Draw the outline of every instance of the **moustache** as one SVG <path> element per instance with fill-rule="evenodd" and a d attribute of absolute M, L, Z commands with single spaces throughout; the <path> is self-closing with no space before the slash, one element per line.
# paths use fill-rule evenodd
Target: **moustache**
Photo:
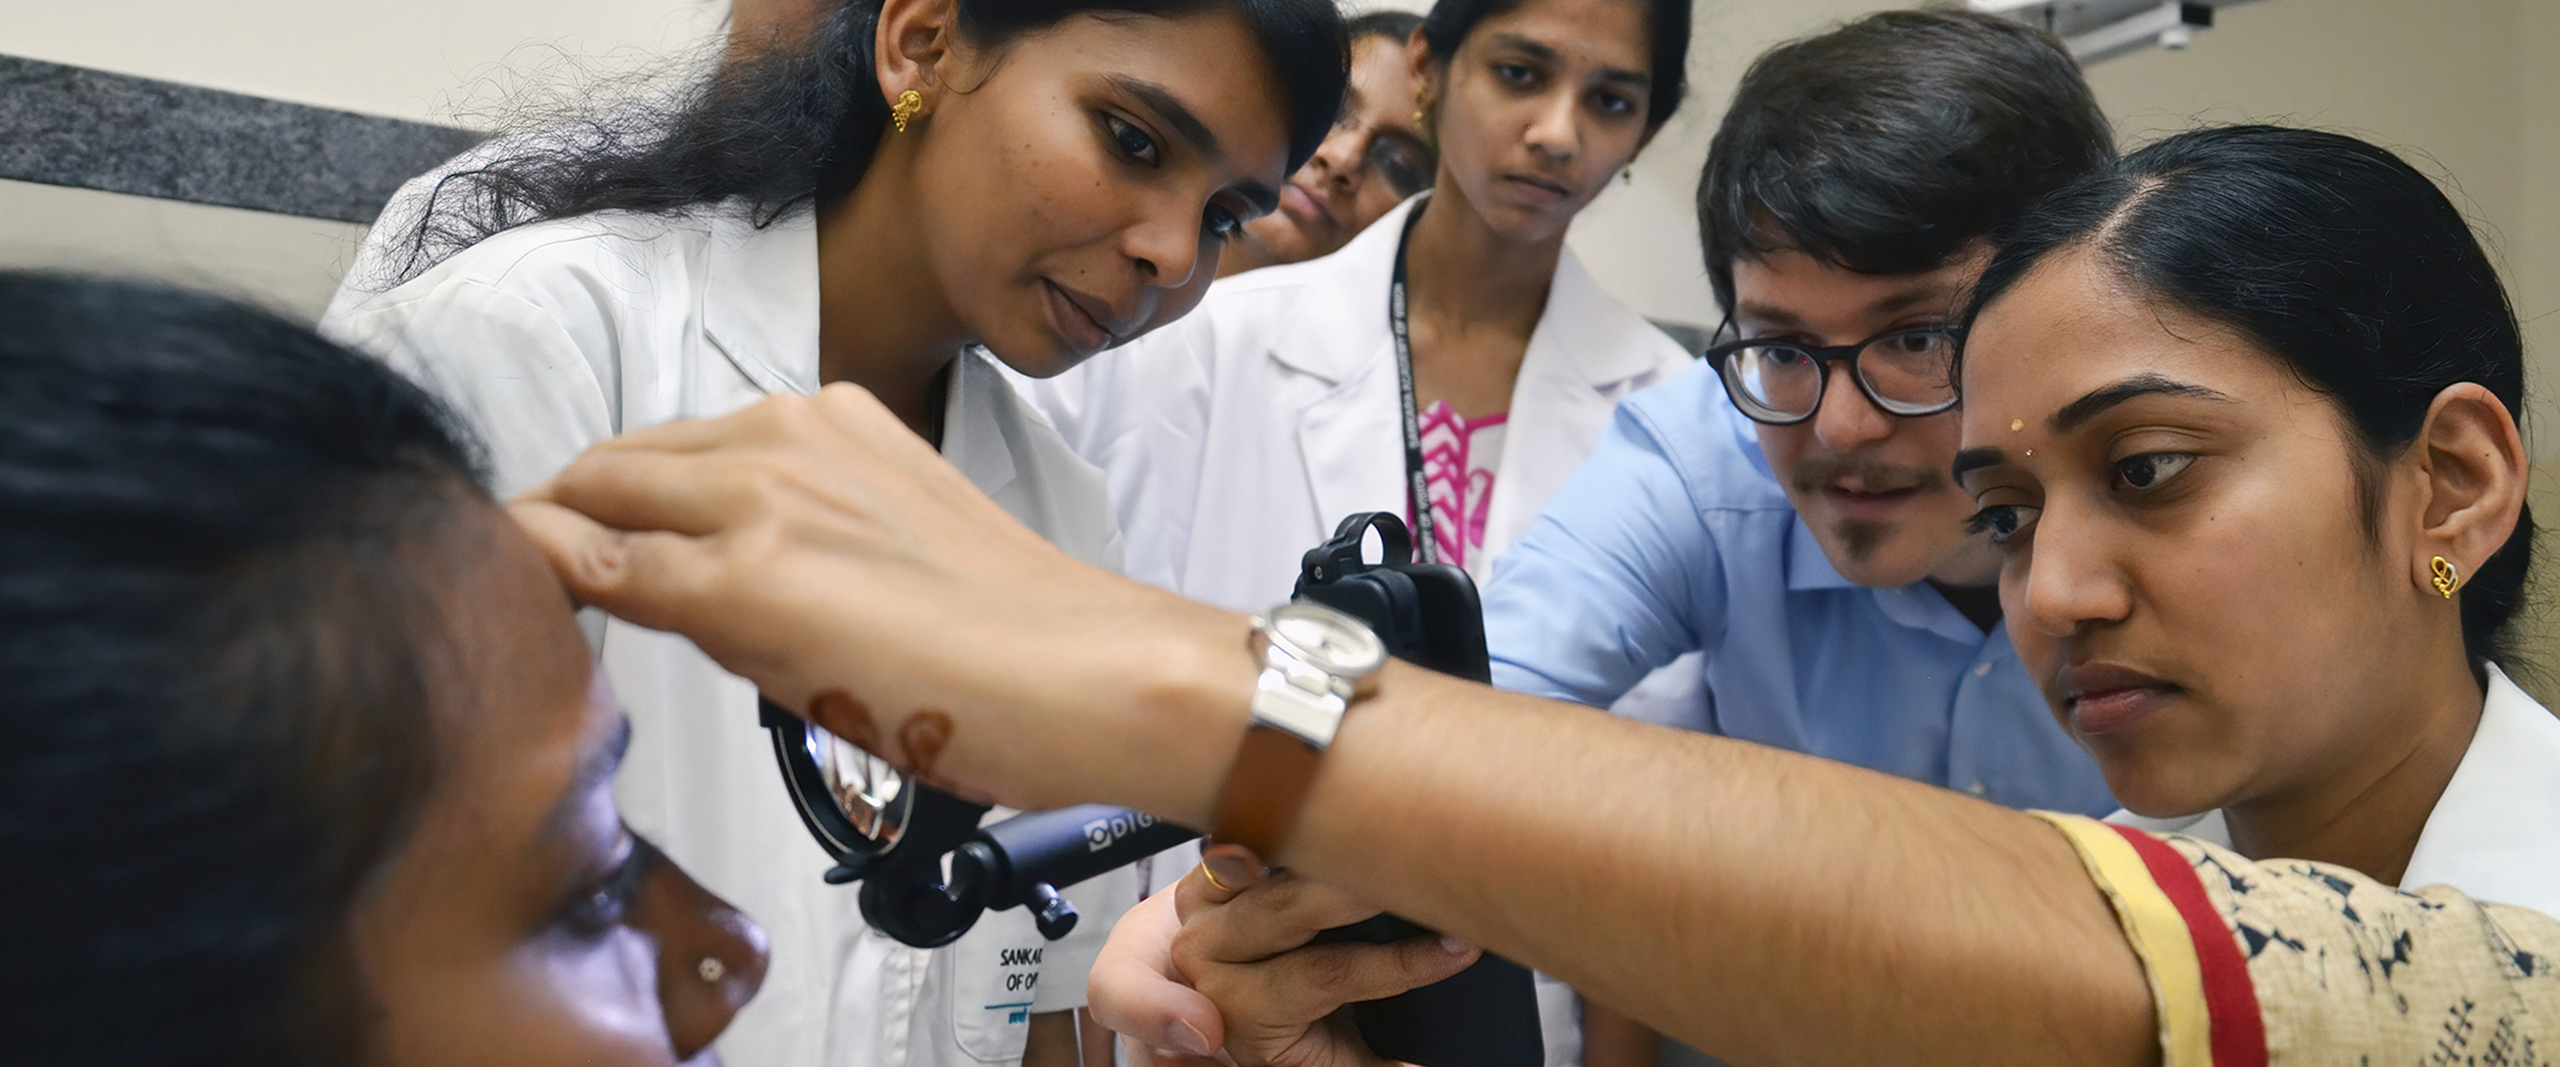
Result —
<path fill-rule="evenodd" d="M 1935 468 L 1892 464 L 1855 457 L 1809 456 L 1798 460 L 1791 480 L 1795 489 L 1803 493 L 1813 493 L 1840 482 L 1851 482 L 1866 492 L 1887 492 L 1904 490 L 1931 491 L 1941 488 L 1948 483 L 1946 472 Z"/>

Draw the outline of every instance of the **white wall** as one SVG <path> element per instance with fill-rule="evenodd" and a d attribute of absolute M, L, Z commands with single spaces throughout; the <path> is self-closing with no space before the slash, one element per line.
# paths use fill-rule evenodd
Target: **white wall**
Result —
<path fill-rule="evenodd" d="M 438 121 L 492 110 L 506 82 L 496 76 L 504 66 L 557 70 L 560 55 L 598 73 L 627 69 L 714 33 L 727 10 L 726 0 L 261 0 L 225 3 L 171 0 L 0 0 L 0 52 L 380 115 Z M 322 308 L 363 229 L 357 226 L 14 182 L 0 182 L 0 266 L 44 265 L 145 272 L 247 296 L 312 317 Z"/>

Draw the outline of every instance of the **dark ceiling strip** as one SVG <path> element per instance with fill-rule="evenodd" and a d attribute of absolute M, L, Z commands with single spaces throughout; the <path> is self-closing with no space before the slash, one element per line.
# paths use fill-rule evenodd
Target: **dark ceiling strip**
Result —
<path fill-rule="evenodd" d="M 400 184 L 462 151 L 480 138 L 472 131 L 303 105 L 0 54 L 0 178 L 332 220 L 370 223 Z"/>

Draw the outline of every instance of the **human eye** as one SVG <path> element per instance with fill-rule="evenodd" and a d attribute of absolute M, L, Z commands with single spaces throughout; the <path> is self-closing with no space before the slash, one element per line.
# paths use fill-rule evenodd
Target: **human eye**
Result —
<path fill-rule="evenodd" d="M 1421 152 L 1395 138 L 1381 136 L 1373 140 L 1365 153 L 1365 160 L 1399 196 L 1410 196 L 1429 187 L 1432 180 L 1428 163 Z"/>
<path fill-rule="evenodd" d="M 1602 93 L 1597 95 L 1597 105 L 1600 111 L 1613 117 L 1621 117 L 1635 113 L 1639 109 L 1636 101 L 1626 96 L 1613 93 Z"/>
<path fill-rule="evenodd" d="M 1983 506 L 1967 521 L 1967 528 L 1972 534 L 1987 536 L 1994 545 L 2006 546 L 2021 534 L 2030 529 L 2039 509 L 2028 505 L 2007 504 Z"/>
<path fill-rule="evenodd" d="M 2124 488 L 2136 491 L 2146 491 L 2159 488 L 2175 477 L 2197 458 L 2194 454 L 2168 452 L 2155 452 L 2132 456 L 2116 462 L 2114 473 L 2118 484 Z"/>
<path fill-rule="evenodd" d="M 1537 72 L 1527 65 L 1514 62 L 1495 62 L 1492 66 L 1493 73 L 1505 83 L 1515 87 L 1526 87 L 1534 84 L 1537 79 Z"/>
<path fill-rule="evenodd" d="M 1149 167 L 1159 165 L 1161 153 L 1155 140 L 1138 126 L 1116 116 L 1105 113 L 1099 117 L 1116 150 L 1127 159 Z"/>
<path fill-rule="evenodd" d="M 553 925 L 569 934 L 584 940 L 595 941 L 625 923 L 646 875 L 663 857 L 654 846 L 624 830 L 625 849 L 621 859 L 570 894 Z"/>

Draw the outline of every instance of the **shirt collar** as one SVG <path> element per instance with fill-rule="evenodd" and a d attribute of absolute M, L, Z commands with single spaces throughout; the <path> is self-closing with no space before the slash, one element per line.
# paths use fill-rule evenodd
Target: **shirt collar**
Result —
<path fill-rule="evenodd" d="M 1966 647 L 1977 647 L 1991 639 L 2006 640 L 2004 627 L 1996 625 L 1987 633 L 1968 619 L 1925 581 L 1884 588 L 1863 587 L 1839 574 L 1800 513 L 1792 515 L 1787 552 L 1788 589 L 1792 592 L 1851 589 L 1863 590 L 1888 619 L 1906 628 L 1930 632 Z"/>
<path fill-rule="evenodd" d="M 2560 913 L 2560 720 L 2517 686 L 2496 665 L 2489 665 L 2482 717 L 2472 742 L 2426 822 L 2401 885 L 2410 888 L 2447 883 L 2475 898 Z"/>
<path fill-rule="evenodd" d="M 2425 823 L 2400 886 L 2406 890 L 2446 884 L 2477 900 L 2516 905 L 2560 915 L 2560 771 L 2560 720 L 2520 689 L 2497 666 L 2491 664 L 2481 720 L 2470 746 Z M 2232 842 L 2222 810 L 2170 819 L 2146 819 L 2120 811 L 2108 820 L 2160 833 L 2177 833 L 2228 848 Z"/>

